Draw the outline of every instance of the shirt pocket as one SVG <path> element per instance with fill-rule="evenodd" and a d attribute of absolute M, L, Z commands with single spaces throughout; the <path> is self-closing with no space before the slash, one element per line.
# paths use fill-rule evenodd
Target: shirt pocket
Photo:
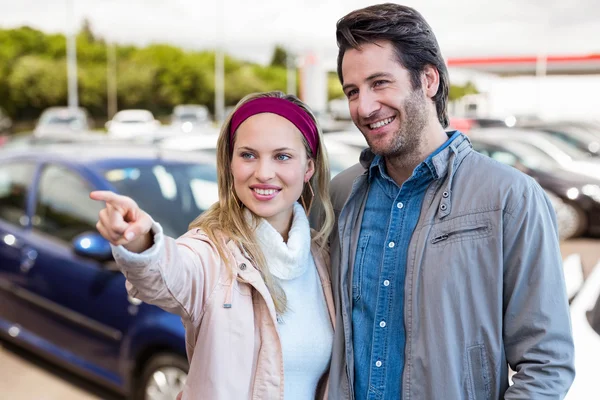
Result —
<path fill-rule="evenodd" d="M 357 249 L 353 271 L 352 284 L 352 288 L 353 300 L 356 301 L 361 298 L 361 288 L 364 277 L 364 258 L 367 251 L 370 235 L 365 235 L 360 237 Z"/>

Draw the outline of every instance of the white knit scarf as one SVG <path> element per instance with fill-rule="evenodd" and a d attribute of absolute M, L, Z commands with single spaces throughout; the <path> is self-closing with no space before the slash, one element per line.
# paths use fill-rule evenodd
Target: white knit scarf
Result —
<path fill-rule="evenodd" d="M 296 202 L 293 208 L 293 218 L 291 227 L 288 236 L 288 241 L 285 243 L 280 233 L 270 224 L 266 220 L 261 218 L 259 223 L 255 230 L 259 246 L 264 255 L 268 268 L 272 275 L 282 280 L 290 280 L 301 276 L 307 269 L 310 263 L 310 256 L 311 236 L 309 223 L 304 209 L 300 204 Z M 245 209 L 247 222 L 251 220 L 250 210 Z"/>

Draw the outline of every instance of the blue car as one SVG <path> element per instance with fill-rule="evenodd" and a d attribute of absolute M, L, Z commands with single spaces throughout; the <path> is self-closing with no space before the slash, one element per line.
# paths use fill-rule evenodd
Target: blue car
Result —
<path fill-rule="evenodd" d="M 163 226 L 166 234 L 177 237 L 186 231 L 189 223 L 218 199 L 214 158 L 196 153 L 170 153 L 140 146 L 60 144 L 0 152 L 0 337 L 28 348 L 132 399 L 173 399 L 182 388 L 188 372 L 183 325 L 179 317 L 130 297 L 125 290 L 125 278 L 116 267 L 107 241 L 98 234 L 95 225 L 103 204 L 88 198 L 91 190 L 109 190 L 129 196 Z"/>

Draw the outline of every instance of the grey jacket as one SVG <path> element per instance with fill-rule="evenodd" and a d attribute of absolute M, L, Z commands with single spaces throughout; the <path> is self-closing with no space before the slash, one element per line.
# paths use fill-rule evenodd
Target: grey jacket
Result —
<path fill-rule="evenodd" d="M 574 348 L 555 216 L 551 205 L 542 189 L 534 180 L 516 170 L 475 152 L 466 136 L 460 135 L 443 151 L 433 158 L 437 178 L 427 189 L 418 223 L 410 241 L 406 269 L 404 316 L 406 334 L 405 361 L 402 381 L 403 399 L 560 399 L 566 394 L 574 378 Z M 330 399 L 354 399 L 353 386 L 354 373 L 352 339 L 352 272 L 362 217 L 369 187 L 366 170 L 374 155 L 367 149 L 361 157 L 361 163 L 339 174 L 332 182 L 332 196 L 337 222 L 331 239 L 332 281 L 336 312 L 336 329 L 330 377 Z M 516 373 L 512 378 L 514 384 L 509 387 L 509 365 Z"/>

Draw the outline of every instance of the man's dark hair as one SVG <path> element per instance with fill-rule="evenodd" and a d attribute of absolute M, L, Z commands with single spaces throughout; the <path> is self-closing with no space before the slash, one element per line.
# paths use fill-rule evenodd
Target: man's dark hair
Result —
<path fill-rule="evenodd" d="M 361 45 L 381 41 L 390 41 L 394 47 L 399 63 L 410 72 L 413 89 L 421 88 L 421 74 L 427 64 L 435 67 L 439 73 L 439 88 L 433 99 L 435 103 L 439 121 L 444 128 L 448 126 L 447 104 L 449 89 L 449 82 L 447 69 L 436 38 L 431 28 L 420 13 L 409 7 L 391 3 L 385 3 L 353 11 L 338 21 L 336 29 L 336 36 L 339 49 L 337 63 L 338 76 L 343 85 L 342 62 L 345 52 L 349 49 L 360 49 Z"/>

